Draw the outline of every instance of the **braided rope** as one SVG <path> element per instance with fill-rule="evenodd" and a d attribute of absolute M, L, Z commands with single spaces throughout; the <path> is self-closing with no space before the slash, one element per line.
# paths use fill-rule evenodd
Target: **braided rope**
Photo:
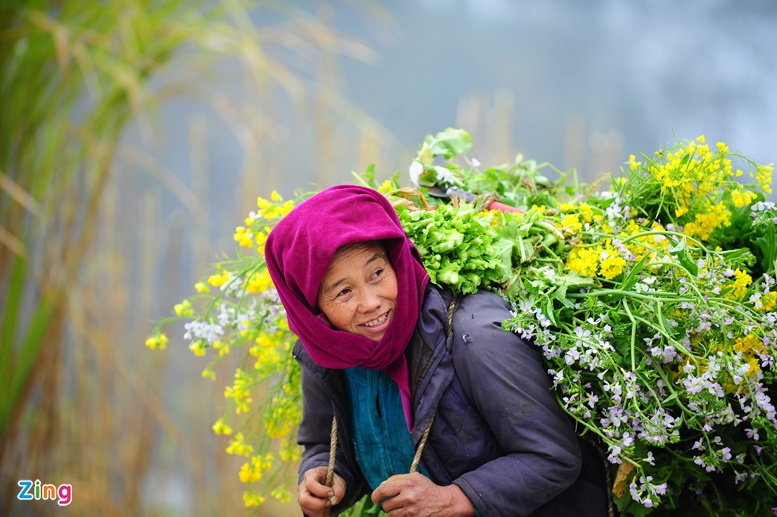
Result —
<path fill-rule="evenodd" d="M 333 417 L 330 435 L 330 451 L 329 460 L 326 477 L 325 486 L 332 487 L 334 478 L 334 470 L 338 438 L 338 430 L 336 417 Z"/>
<path fill-rule="evenodd" d="M 418 467 L 426 442 L 431 430 L 432 424 L 436 415 L 436 412 L 432 414 L 432 417 L 420 441 L 412 462 L 409 473 L 411 474 L 415 473 Z"/>
<path fill-rule="evenodd" d="M 495 193 L 486 193 L 479 196 L 478 197 L 481 202 L 480 207 L 480 211 L 485 211 L 489 210 L 489 206 L 495 201 L 499 200 L 500 196 Z"/>

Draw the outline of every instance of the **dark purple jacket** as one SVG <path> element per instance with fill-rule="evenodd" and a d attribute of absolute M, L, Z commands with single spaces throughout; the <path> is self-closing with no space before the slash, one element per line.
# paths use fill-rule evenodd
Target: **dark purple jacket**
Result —
<path fill-rule="evenodd" d="M 533 516 L 606 515 L 606 501 L 602 466 L 589 450 L 583 450 L 568 417 L 558 404 L 537 348 L 501 328 L 501 322 L 509 317 L 509 305 L 495 294 L 484 292 L 462 297 L 453 316 L 453 333 L 447 336 L 449 292 L 429 287 L 415 333 L 407 350 L 415 419 L 413 439 L 416 446 L 436 410 L 436 415 L 421 461 L 432 480 L 439 485 L 458 484 L 482 516 Z M 303 417 L 297 440 L 305 448 L 299 473 L 328 464 L 330 427 L 333 415 L 337 416 L 339 433 L 336 471 L 348 483 L 345 499 L 332 510 L 335 515 L 370 492 L 356 463 L 347 409 L 348 397 L 341 371 L 322 368 L 314 364 L 299 342 L 293 352 L 302 367 Z"/>

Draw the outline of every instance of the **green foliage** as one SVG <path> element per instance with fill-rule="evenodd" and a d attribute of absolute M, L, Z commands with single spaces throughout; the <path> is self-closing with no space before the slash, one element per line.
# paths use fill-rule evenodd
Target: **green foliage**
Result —
<path fill-rule="evenodd" d="M 435 210 L 410 210 L 405 206 L 398 206 L 397 211 L 405 232 L 414 243 L 422 256 L 432 283 L 452 288 L 456 293 L 475 293 L 482 285 L 499 285 L 506 282 L 510 274 L 511 255 L 513 243 L 509 240 L 500 238 L 487 219 L 477 216 L 478 212 L 471 206 L 462 205 L 458 208 L 445 204 L 440 206 Z"/>

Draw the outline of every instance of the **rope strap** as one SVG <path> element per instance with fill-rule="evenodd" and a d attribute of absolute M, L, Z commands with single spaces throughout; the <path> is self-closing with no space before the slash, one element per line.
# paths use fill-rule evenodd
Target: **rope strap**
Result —
<path fill-rule="evenodd" d="M 436 412 L 432 414 L 432 417 L 420 441 L 412 462 L 409 473 L 411 474 L 415 473 L 418 467 L 420 460 L 422 454 L 434 420 Z"/>
<path fill-rule="evenodd" d="M 335 416 L 333 417 L 330 435 L 330 451 L 329 460 L 325 482 L 325 486 L 332 487 L 334 479 L 334 470 L 337 447 L 338 435 L 337 421 Z"/>

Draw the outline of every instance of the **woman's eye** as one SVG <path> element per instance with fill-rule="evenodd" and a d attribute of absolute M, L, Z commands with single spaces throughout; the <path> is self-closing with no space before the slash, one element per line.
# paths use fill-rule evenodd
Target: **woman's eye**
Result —
<path fill-rule="evenodd" d="M 351 289 L 350 288 L 347 288 L 343 289 L 339 292 L 338 293 L 336 297 L 339 298 L 346 296 L 351 292 Z"/>
<path fill-rule="evenodd" d="M 377 279 L 378 278 L 383 275 L 384 270 L 383 269 L 379 269 L 373 273 L 373 278 Z"/>

